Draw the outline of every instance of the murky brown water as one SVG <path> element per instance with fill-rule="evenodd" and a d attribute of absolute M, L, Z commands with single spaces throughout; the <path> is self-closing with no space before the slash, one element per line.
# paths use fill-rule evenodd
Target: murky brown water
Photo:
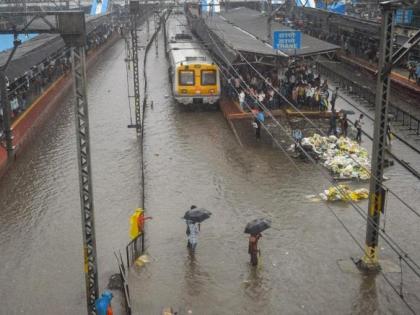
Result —
<path fill-rule="evenodd" d="M 407 310 L 379 275 L 376 280 L 340 270 L 336 261 L 360 255 L 360 251 L 333 216 L 324 203 L 310 201 L 306 196 L 327 188 L 328 183 L 313 166 L 307 163 L 298 163 L 304 174 L 298 172 L 284 154 L 267 142 L 255 143 L 249 125 L 237 126 L 244 141 L 244 148 L 239 146 L 223 117 L 218 111 L 187 111 L 176 105 L 170 97 L 165 56 L 160 42 L 158 56 L 151 50 L 148 63 L 150 100 L 154 101 L 154 107 L 147 110 L 145 137 L 146 177 L 146 210 L 154 219 L 147 223 L 147 251 L 153 261 L 141 270 L 132 269 L 130 276 L 131 294 L 136 314 L 158 314 L 163 306 L 172 306 L 183 314 L 191 310 L 193 314 L 361 314 L 383 313 L 406 314 Z M 85 314 L 84 280 L 82 265 L 80 210 L 72 104 L 69 100 L 0 183 L 0 299 L 2 303 L 0 314 Z M 138 143 L 133 131 L 126 128 L 129 118 L 126 93 L 123 43 L 119 42 L 102 56 L 90 75 L 89 91 L 97 239 L 101 289 L 105 286 L 109 275 L 117 270 L 112 251 L 123 249 L 128 239 L 128 217 L 140 200 Z M 391 197 L 388 202 L 387 229 L 416 259 L 420 259 L 418 240 L 420 235 L 419 220 L 405 210 Z M 265 233 L 261 241 L 262 265 L 256 270 L 251 269 L 248 263 L 247 238 L 243 231 L 246 222 L 261 215 L 272 218 L 274 227 Z M 180 218 L 192 203 L 213 211 L 213 217 L 203 224 L 195 257 L 190 257 L 186 248 L 185 225 Z M 388 171 L 389 185 L 415 205 L 420 203 L 419 183 L 397 166 Z M 366 223 L 348 205 L 338 204 L 331 207 L 363 244 Z M 419 282 L 404 268 L 404 289 L 410 292 L 406 297 L 420 313 Z M 381 256 L 395 262 L 399 261 L 386 245 Z M 387 274 L 395 286 L 399 285 L 400 273 Z M 361 207 L 366 210 L 366 202 L 360 202 Z"/>
<path fill-rule="evenodd" d="M 162 50 L 157 58 L 152 50 L 148 62 L 150 96 L 154 103 L 154 108 L 147 111 L 146 124 L 146 206 L 148 214 L 155 217 L 148 224 L 147 246 L 152 262 L 142 269 L 131 271 L 131 285 L 136 314 L 158 314 L 163 306 L 172 306 L 182 314 L 191 310 L 193 314 L 244 314 L 349 313 L 368 314 L 377 311 L 381 313 L 408 313 L 406 309 L 380 276 L 375 280 L 356 274 L 344 273 L 338 268 L 337 260 L 360 255 L 360 251 L 323 203 L 309 201 L 306 196 L 314 193 L 311 186 L 320 191 L 329 185 L 312 165 L 299 163 L 305 174 L 299 173 L 285 156 L 268 142 L 255 143 L 249 123 L 237 126 L 245 146 L 240 148 L 222 115 L 213 111 L 188 111 L 174 103 L 170 96 L 167 78 L 163 76 L 167 68 Z M 404 210 L 400 215 L 394 199 L 390 198 L 386 229 L 406 246 L 416 256 L 419 248 L 414 235 L 419 235 L 418 221 Z M 263 264 L 258 270 L 252 270 L 248 265 L 247 238 L 242 229 L 247 221 L 260 216 L 272 217 L 275 227 L 265 233 L 261 243 Z M 203 224 L 195 257 L 190 257 L 186 247 L 184 222 L 180 218 L 192 203 L 207 208 L 213 212 L 213 217 Z M 334 210 L 363 244 L 366 224 L 349 205 L 333 205 Z M 389 183 L 399 192 L 404 191 L 410 201 L 417 202 L 418 198 L 411 195 L 420 188 L 419 184 L 396 166 L 387 173 L 394 179 Z M 419 281 L 407 282 L 410 276 L 405 272 L 405 289 L 419 288 Z M 382 257 L 396 261 L 395 257 L 385 245 Z M 399 284 L 399 274 L 387 274 L 395 285 Z M 409 296 L 409 300 L 420 310 L 418 297 Z M 402 182 L 410 188 L 399 188 Z M 361 207 L 366 210 L 366 202 L 362 202 Z"/>
<path fill-rule="evenodd" d="M 1 314 L 82 314 L 86 312 L 82 252 L 82 241 L 75 133 L 72 98 L 70 95 L 32 144 L 20 157 L 16 164 L 0 182 L 0 281 Z M 117 271 L 113 250 L 123 250 L 128 240 L 128 216 L 140 201 L 139 174 L 140 166 L 137 140 L 132 129 L 127 129 L 129 118 L 126 92 L 123 42 L 120 41 L 101 56 L 89 75 L 89 94 L 95 212 L 100 280 L 101 289 L 106 286 L 109 275 Z"/>

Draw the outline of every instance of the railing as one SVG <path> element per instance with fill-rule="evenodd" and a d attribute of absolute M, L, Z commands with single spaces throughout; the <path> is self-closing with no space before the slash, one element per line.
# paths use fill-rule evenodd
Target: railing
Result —
<path fill-rule="evenodd" d="M 370 107 L 375 107 L 375 93 L 369 88 L 361 85 L 355 81 L 348 78 L 343 74 L 338 73 L 332 69 L 321 63 L 317 61 L 317 68 L 319 73 L 326 76 L 334 81 L 338 83 L 341 88 L 348 91 L 355 96 L 366 101 Z M 408 131 L 415 131 L 411 135 L 420 136 L 420 120 L 411 114 L 395 105 L 389 102 L 389 114 L 393 116 L 392 119 L 394 121 L 393 125 L 396 126 L 395 122 L 396 123 L 400 123 L 399 126 L 402 127 L 408 127 Z"/>
<path fill-rule="evenodd" d="M 129 269 L 133 262 L 144 253 L 144 232 L 142 232 L 135 238 L 128 243 L 126 247 L 126 258 L 127 268 Z"/>
<path fill-rule="evenodd" d="M 126 313 L 127 315 L 131 315 L 132 313 L 131 301 L 128 282 L 127 275 L 127 271 L 124 265 L 124 263 L 120 252 L 119 255 L 115 254 L 118 264 L 119 271 L 122 283 L 122 291 L 124 296 L 124 300 Z"/>

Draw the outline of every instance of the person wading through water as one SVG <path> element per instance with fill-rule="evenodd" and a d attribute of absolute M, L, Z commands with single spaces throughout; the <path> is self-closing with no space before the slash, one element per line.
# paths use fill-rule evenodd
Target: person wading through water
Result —
<path fill-rule="evenodd" d="M 200 230 L 200 224 L 192 221 L 193 220 L 186 220 L 187 227 L 186 232 L 186 234 L 188 238 L 187 247 L 193 252 L 194 252 L 197 244 L 198 235 Z M 194 205 L 193 204 L 190 209 L 195 209 L 198 208 Z"/>
<path fill-rule="evenodd" d="M 257 266 L 258 264 L 258 256 L 259 252 L 258 247 L 258 240 L 262 237 L 261 233 L 257 233 L 259 234 L 251 234 L 249 237 L 249 247 L 248 251 L 250 255 L 250 262 L 252 266 Z"/>

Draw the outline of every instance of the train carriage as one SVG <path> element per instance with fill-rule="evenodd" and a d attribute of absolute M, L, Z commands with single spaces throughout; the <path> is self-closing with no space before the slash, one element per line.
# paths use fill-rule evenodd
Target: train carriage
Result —
<path fill-rule="evenodd" d="M 207 52 L 196 40 L 187 27 L 185 19 L 169 19 L 167 29 L 168 29 L 167 38 L 168 42 L 167 51 L 170 63 L 169 75 L 171 80 L 173 95 L 176 101 L 182 104 L 216 104 L 220 97 L 220 75 L 218 67 Z M 185 23 L 180 26 L 179 23 Z"/>

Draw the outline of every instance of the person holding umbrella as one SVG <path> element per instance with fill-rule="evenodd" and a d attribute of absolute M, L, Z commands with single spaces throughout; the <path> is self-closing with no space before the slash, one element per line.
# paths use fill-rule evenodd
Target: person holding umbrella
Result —
<path fill-rule="evenodd" d="M 255 219 L 247 224 L 245 228 L 245 233 L 250 234 L 249 241 L 248 253 L 250 254 L 251 261 L 250 261 L 252 266 L 258 266 L 258 255 L 260 252 L 258 248 L 258 240 L 262 237 L 261 232 L 271 227 L 271 221 L 267 219 Z"/>
<path fill-rule="evenodd" d="M 207 210 L 202 208 L 198 209 L 195 205 L 192 205 L 190 209 L 185 214 L 183 218 L 186 220 L 187 228 L 186 233 L 188 237 L 188 242 L 187 246 L 191 251 L 195 251 L 197 244 L 198 236 L 200 229 L 200 223 L 205 220 L 209 218 L 211 214 L 211 212 Z"/>

